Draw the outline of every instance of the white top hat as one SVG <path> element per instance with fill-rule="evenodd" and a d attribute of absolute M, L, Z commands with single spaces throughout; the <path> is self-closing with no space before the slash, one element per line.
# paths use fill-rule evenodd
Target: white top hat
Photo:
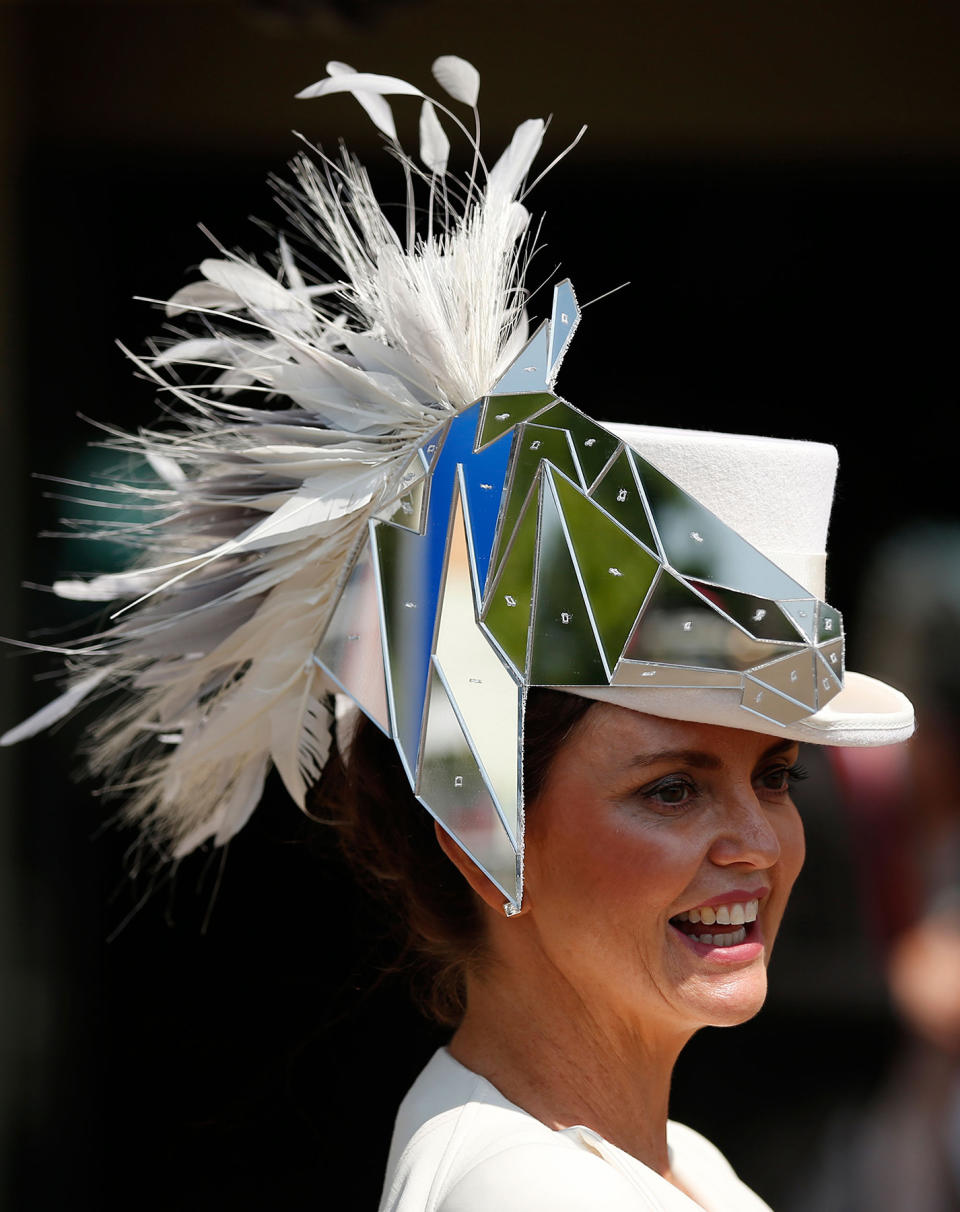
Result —
<path fill-rule="evenodd" d="M 837 449 L 824 443 L 607 422 L 612 431 L 822 601 L 825 595 L 826 542 L 838 462 Z M 915 729 L 913 706 L 903 693 L 880 681 L 847 669 L 842 690 L 826 706 L 802 720 L 775 729 L 777 734 L 801 741 L 840 746 L 878 746 L 906 741 Z M 575 694 L 670 718 L 730 726 L 758 732 L 774 732 L 769 720 L 740 711 L 740 691 L 730 688 L 609 687 L 575 687 Z"/>

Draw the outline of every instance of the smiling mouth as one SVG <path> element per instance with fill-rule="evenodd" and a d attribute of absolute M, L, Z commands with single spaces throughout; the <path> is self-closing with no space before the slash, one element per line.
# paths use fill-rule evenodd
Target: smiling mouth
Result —
<path fill-rule="evenodd" d="M 683 912 L 670 919 L 670 925 L 696 942 L 711 946 L 730 947 L 742 944 L 755 933 L 758 910 L 758 900 L 711 907 L 704 907 Z"/>

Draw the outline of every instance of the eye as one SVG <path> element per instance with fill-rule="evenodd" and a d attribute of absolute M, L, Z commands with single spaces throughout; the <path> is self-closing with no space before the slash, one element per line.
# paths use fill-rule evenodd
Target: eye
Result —
<path fill-rule="evenodd" d="M 801 764 L 797 763 L 791 766 L 778 765 L 769 769 L 761 775 L 758 781 L 768 790 L 778 792 L 785 792 L 789 790 L 791 785 L 808 777 L 806 769 Z"/>
<path fill-rule="evenodd" d="M 638 794 L 640 798 L 657 805 L 668 808 L 682 807 L 695 798 L 697 791 L 696 785 L 688 778 L 678 775 L 669 775 L 641 789 Z"/>

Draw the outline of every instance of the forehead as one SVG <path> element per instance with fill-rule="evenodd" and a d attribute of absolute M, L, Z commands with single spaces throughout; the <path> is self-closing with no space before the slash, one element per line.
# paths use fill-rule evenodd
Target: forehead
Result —
<path fill-rule="evenodd" d="M 715 757 L 720 764 L 726 765 L 736 761 L 754 761 L 770 752 L 790 752 L 796 750 L 797 743 L 765 734 L 705 723 L 670 719 L 635 711 L 610 703 L 596 702 L 573 729 L 556 756 L 566 763 L 588 762 L 591 767 L 600 763 L 613 763 L 619 768 L 636 765 L 661 753 L 694 753 Z"/>

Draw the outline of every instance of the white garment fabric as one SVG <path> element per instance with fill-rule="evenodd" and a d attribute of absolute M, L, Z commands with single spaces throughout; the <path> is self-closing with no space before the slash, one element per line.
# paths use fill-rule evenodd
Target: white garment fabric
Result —
<path fill-rule="evenodd" d="M 770 1212 L 770 1208 L 739 1180 L 722 1154 L 701 1135 L 670 1120 L 667 1135 L 672 1175 L 690 1192 L 690 1197 L 645 1165 L 583 1126 L 554 1131 L 506 1099 L 489 1081 L 456 1062 L 445 1049 L 438 1050 L 405 1096 L 397 1116 L 379 1212 L 700 1212 Z"/>

